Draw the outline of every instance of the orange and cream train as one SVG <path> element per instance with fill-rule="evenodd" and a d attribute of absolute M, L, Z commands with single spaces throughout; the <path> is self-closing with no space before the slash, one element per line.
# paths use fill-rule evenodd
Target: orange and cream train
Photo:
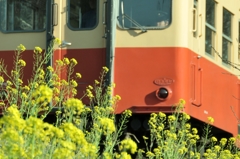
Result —
<path fill-rule="evenodd" d="M 114 82 L 117 86 L 113 93 L 120 95 L 122 99 L 118 104 L 116 112 L 118 114 L 129 108 L 134 114 L 130 122 L 132 129 L 137 131 L 146 125 L 146 120 L 149 113 L 162 111 L 167 113 L 171 113 L 173 105 L 183 98 L 186 102 L 184 111 L 190 115 L 195 124 L 205 122 L 210 115 L 215 119 L 214 125 L 216 133 L 224 135 L 237 135 L 239 130 L 238 119 L 240 115 L 240 89 L 239 70 L 231 65 L 240 63 L 239 40 L 240 1 L 236 0 L 214 0 L 44 0 L 0 0 L 0 57 L 4 59 L 6 63 L 12 63 L 12 57 L 15 47 L 22 43 L 27 49 L 23 56 L 27 63 L 32 63 L 32 51 L 36 45 L 46 49 L 53 37 L 57 37 L 63 41 L 52 57 L 50 65 L 56 60 L 66 57 L 75 58 L 78 62 L 75 72 L 80 72 L 83 77 L 79 82 L 78 92 L 81 92 L 99 76 L 102 66 L 107 66 L 110 70 L 107 77 L 109 83 Z M 26 68 L 31 71 L 31 65 Z"/>

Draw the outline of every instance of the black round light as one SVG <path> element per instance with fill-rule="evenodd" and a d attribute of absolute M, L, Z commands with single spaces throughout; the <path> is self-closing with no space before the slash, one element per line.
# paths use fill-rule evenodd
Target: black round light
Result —
<path fill-rule="evenodd" d="M 158 92 L 158 96 L 159 98 L 163 98 L 163 99 L 167 98 L 169 94 L 167 89 L 165 88 L 160 88 Z"/>

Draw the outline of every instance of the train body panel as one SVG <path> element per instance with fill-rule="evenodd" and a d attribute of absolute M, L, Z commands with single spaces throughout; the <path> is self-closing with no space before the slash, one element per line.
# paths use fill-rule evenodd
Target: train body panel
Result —
<path fill-rule="evenodd" d="M 145 113 L 162 111 L 168 113 L 174 110 L 173 106 L 181 99 L 185 99 L 186 103 L 184 111 L 193 117 L 202 121 L 206 122 L 209 116 L 213 117 L 216 121 L 214 125 L 219 128 L 237 134 L 237 120 L 235 115 L 233 114 L 239 111 L 238 106 L 238 100 L 234 97 L 238 97 L 238 78 L 204 58 L 198 58 L 199 55 L 186 48 L 117 48 L 115 56 L 115 68 L 114 72 L 117 72 L 114 77 L 117 86 L 115 89 L 115 94 L 121 94 L 122 100 L 118 103 L 117 112 L 118 114 L 127 109 L 133 110 L 133 113 Z M 161 88 L 165 88 L 171 91 L 171 96 L 165 100 L 160 100 L 157 98 L 156 91 Z"/>
<path fill-rule="evenodd" d="M 84 93 L 85 92 L 88 85 L 93 85 L 95 79 L 99 79 L 99 73 L 100 73 L 103 66 L 105 66 L 106 59 L 105 53 L 105 49 L 103 48 L 96 48 L 92 49 L 64 49 L 55 51 L 54 61 L 65 58 L 69 58 L 69 59 L 73 58 L 77 60 L 78 63 L 74 70 L 75 73 L 80 73 L 82 77 L 82 78 L 77 81 L 78 83 L 78 88 L 77 86 L 78 93 L 77 98 L 81 98 Z M 63 71 L 60 76 L 62 77 L 60 78 L 66 79 L 66 72 Z"/>
<path fill-rule="evenodd" d="M 189 86 L 182 88 L 181 86 L 185 86 L 190 82 L 190 78 L 186 77 L 188 74 L 190 68 L 188 67 L 190 58 L 189 57 L 189 51 L 184 48 L 117 48 L 115 55 L 115 68 L 114 72 L 117 72 L 114 77 L 115 81 L 117 85 L 115 92 L 121 96 L 125 96 L 126 100 L 124 98 L 120 101 L 119 105 L 123 105 L 125 107 L 119 106 L 118 113 L 132 106 L 156 106 L 154 105 L 163 106 L 171 106 L 177 102 L 181 98 L 185 98 L 189 97 Z M 173 92 L 176 90 L 180 90 L 175 94 L 173 93 L 172 97 L 168 99 L 170 100 L 160 101 L 156 96 L 156 91 L 161 87 L 166 87 Z M 171 107 L 167 110 L 170 111 Z M 179 84 L 182 83 L 183 85 Z M 123 102 L 126 101 L 127 103 Z"/>

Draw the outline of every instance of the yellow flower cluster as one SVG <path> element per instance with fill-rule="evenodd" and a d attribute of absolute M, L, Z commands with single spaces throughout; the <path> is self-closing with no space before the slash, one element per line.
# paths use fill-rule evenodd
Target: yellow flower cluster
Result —
<path fill-rule="evenodd" d="M 34 99 L 35 99 L 37 104 L 42 103 L 43 106 L 45 106 L 51 101 L 53 94 L 52 88 L 51 90 L 47 85 L 41 85 L 38 87 L 39 88 L 35 90 L 32 95 Z"/>
<path fill-rule="evenodd" d="M 71 64 L 74 66 L 78 64 L 78 63 L 75 58 L 71 58 L 73 59 L 70 59 Z"/>
<path fill-rule="evenodd" d="M 93 99 L 94 98 L 93 91 L 93 87 L 90 85 L 88 85 L 86 89 L 86 95 L 89 99 Z"/>
<path fill-rule="evenodd" d="M 208 117 L 208 122 L 209 124 L 213 124 L 214 123 L 214 119 L 212 117 Z"/>
<path fill-rule="evenodd" d="M 39 47 L 35 47 L 34 52 L 36 54 L 41 54 L 42 53 L 42 49 Z"/>
<path fill-rule="evenodd" d="M 131 154 L 135 154 L 137 150 L 137 145 L 131 138 L 127 138 L 123 140 L 120 142 L 119 150 L 122 151 L 128 152 L 128 150 Z"/>
<path fill-rule="evenodd" d="M 77 78 L 81 78 L 82 77 L 80 73 L 76 73 L 76 76 Z"/>
<path fill-rule="evenodd" d="M 61 40 L 59 38 L 55 38 L 53 42 L 56 44 L 60 45 L 61 44 Z"/>
<path fill-rule="evenodd" d="M 152 143 L 155 142 L 157 147 L 149 147 L 154 151 L 148 151 L 145 153 L 148 158 L 181 158 L 200 159 L 201 155 L 199 152 L 199 144 L 203 142 L 199 142 L 200 138 L 198 134 L 198 130 L 195 128 L 191 128 L 191 124 L 189 122 L 190 116 L 182 111 L 185 101 L 181 100 L 176 106 L 182 108 L 176 108 L 176 112 L 171 115 L 166 116 L 164 113 L 152 113 L 149 121 L 150 133 L 150 138 L 143 136 L 145 143 L 148 141 Z M 222 159 L 240 159 L 240 153 L 236 145 L 237 141 L 239 137 L 232 137 L 227 140 L 226 138 L 222 138 L 219 142 L 215 136 L 205 139 L 202 138 L 202 141 L 206 140 L 206 142 L 209 141 L 211 146 L 202 154 L 204 158 L 209 159 L 217 158 Z M 215 121 L 212 117 L 207 117 L 207 125 L 205 129 L 206 133 L 208 134 L 210 130 L 209 129 L 210 125 Z"/>
<path fill-rule="evenodd" d="M 131 155 L 124 151 L 125 152 L 121 152 L 119 155 L 118 152 L 115 156 L 116 159 L 132 159 Z"/>
<path fill-rule="evenodd" d="M 104 73 L 106 73 L 110 70 L 105 66 L 103 67 L 102 68 Z"/>
<path fill-rule="evenodd" d="M 114 105 L 122 98 L 118 95 L 112 97 L 112 90 L 115 84 L 111 84 L 109 87 L 104 85 L 104 77 L 109 70 L 107 67 L 103 67 L 99 79 L 94 81 L 94 86 L 89 85 L 86 89 L 86 93 L 84 97 L 87 96 L 91 99 L 89 107 L 85 107 L 81 100 L 74 98 L 77 92 L 76 88 L 78 85 L 77 79 L 81 79 L 81 74 L 74 71 L 74 66 L 78 64 L 75 58 L 70 59 L 66 57 L 61 60 L 57 60 L 55 65 L 45 67 L 45 63 L 52 54 L 42 54 L 43 50 L 39 47 L 35 47 L 33 57 L 36 61 L 33 66 L 33 76 L 29 81 L 28 85 L 22 85 L 27 82 L 22 80 L 23 67 L 27 64 L 21 57 L 21 53 L 27 49 L 23 45 L 19 45 L 16 50 L 17 59 L 16 64 L 17 67 L 12 70 L 10 75 L 5 75 L 8 77 L 18 77 L 15 79 L 9 79 L 6 81 L 7 89 L 11 94 L 7 104 L 1 103 L 5 109 L 3 118 L 0 119 L 0 126 L 1 130 L 0 137 L 0 158 L 54 158 L 58 159 L 73 158 L 98 158 L 102 155 L 107 158 L 117 157 L 115 147 L 118 142 L 117 135 L 123 131 L 121 127 L 116 131 L 114 109 Z M 56 115 L 57 119 L 54 125 L 43 122 L 43 120 L 53 108 L 59 107 L 63 108 L 56 111 Z M 124 148 L 131 153 L 135 153 L 137 149 L 136 145 L 130 141 L 125 140 L 121 142 Z M 131 111 L 126 110 L 123 115 L 123 122 L 127 122 L 127 118 L 131 116 Z M 117 155 L 121 158 L 132 158 L 127 152 L 123 151 Z M 103 155 L 99 151 L 99 145 L 104 143 L 105 149 Z M 5 73 L 0 78 L 0 83 L 4 83 Z M 92 126 L 87 120 L 90 115 L 92 119 Z M 53 44 L 60 43 L 60 39 L 55 39 Z M 102 135 L 104 135 L 104 140 L 102 143 Z M 12 104 L 17 102 L 17 106 Z M 48 49 L 53 51 L 53 48 Z M 18 87 L 16 89 L 16 82 Z"/>
<path fill-rule="evenodd" d="M 78 112 L 79 113 L 81 113 L 83 111 L 84 107 L 84 106 L 81 100 L 74 98 L 70 98 L 65 102 L 64 103 L 65 108 L 66 108 L 73 111 L 74 110 Z"/>
<path fill-rule="evenodd" d="M 78 62 L 77 62 L 75 58 L 71 58 L 69 61 L 69 58 L 65 57 L 65 58 L 62 59 L 64 60 L 56 60 L 56 64 L 59 66 L 66 66 L 71 65 L 71 67 L 72 67 L 76 66 Z"/>
<path fill-rule="evenodd" d="M 26 49 L 24 45 L 20 44 L 19 47 L 18 45 L 16 50 L 20 52 L 24 52 Z"/>
<path fill-rule="evenodd" d="M 18 62 L 18 65 L 24 67 L 26 66 L 26 62 L 24 60 L 20 59 Z"/>
<path fill-rule="evenodd" d="M 111 119 L 104 117 L 99 119 L 100 125 L 101 129 L 102 128 L 104 135 L 113 133 L 113 131 L 114 133 L 116 129 L 115 126 L 114 121 Z"/>
<path fill-rule="evenodd" d="M 123 115 L 126 115 L 128 117 L 132 116 L 132 111 L 130 110 L 125 110 L 123 113 Z"/>
<path fill-rule="evenodd" d="M 75 80 L 71 80 L 70 83 L 72 87 L 77 87 L 78 85 L 78 84 Z"/>
<path fill-rule="evenodd" d="M 0 84 L 3 84 L 4 83 L 4 79 L 1 75 L 0 77 Z"/>

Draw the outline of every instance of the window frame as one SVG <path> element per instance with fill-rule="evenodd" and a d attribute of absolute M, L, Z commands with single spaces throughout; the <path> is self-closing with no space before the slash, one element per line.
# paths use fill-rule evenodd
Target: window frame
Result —
<path fill-rule="evenodd" d="M 67 26 L 70 30 L 75 31 L 80 31 L 93 30 L 100 24 L 99 21 L 99 16 L 100 12 L 99 11 L 99 7 L 100 3 L 99 0 L 96 0 L 96 23 L 94 27 L 80 28 L 76 28 L 71 26 L 70 22 L 71 10 L 71 3 L 70 1 L 72 0 L 67 0 Z"/>
<path fill-rule="evenodd" d="M 135 27 L 126 27 L 121 25 L 119 21 L 120 21 L 120 17 L 124 15 L 119 12 L 123 12 L 121 10 L 121 0 L 119 0 L 119 4 L 120 2 L 119 6 L 117 16 L 118 14 L 117 19 L 118 17 L 117 24 L 118 28 L 120 28 L 122 30 L 142 30 L 142 32 L 146 32 L 146 30 L 162 30 L 166 29 L 170 27 L 172 23 L 173 13 L 173 0 L 171 0 L 170 9 L 170 17 L 169 17 L 170 19 L 168 23 L 169 24 L 165 26 L 167 27 L 162 27 L 155 25 L 157 26 L 141 26 L 141 23 L 139 26 L 135 25 Z M 132 21 L 135 21 L 135 20 L 131 18 Z M 133 22 L 131 23 L 135 24 Z"/>
<path fill-rule="evenodd" d="M 45 25 L 43 29 L 33 30 L 23 30 L 25 29 L 20 30 L 10 29 L 12 30 L 6 29 L 4 29 L 3 30 L 2 25 L 0 25 L 0 31 L 3 33 L 24 33 L 39 32 L 44 32 L 46 30 L 46 26 L 47 10 L 47 0 L 46 1 L 45 16 Z M 5 19 L 5 25 L 6 25 L 5 27 L 7 28 L 8 22 L 8 18 L 9 20 L 8 15 L 9 15 L 8 10 L 8 3 L 11 3 L 7 0 L 2 0 L 2 3 L 6 3 L 4 4 L 5 6 L 5 12 L 3 16 L 2 16 L 0 12 L 0 21 L 4 21 L 2 20 L 3 18 L 1 17 L 5 17 L 6 21 Z M 14 19 L 15 13 L 14 15 L 14 10 L 15 4 L 11 4 L 13 5 L 13 9 L 11 11 L 13 15 L 14 16 L 10 18 Z M 35 23 L 37 22 L 33 20 L 33 23 Z M 13 28 L 14 26 L 14 21 L 13 23 Z M 15 1 L 12 2 L 15 3 Z M 0 3 L 1 5 L 1 0 Z M 33 1 L 35 0 L 31 0 Z"/>
<path fill-rule="evenodd" d="M 206 32 L 207 34 L 207 30 L 208 28 L 211 32 L 211 46 L 213 47 L 215 43 L 216 39 L 216 32 L 217 30 L 215 24 L 216 26 L 216 7 L 217 3 L 213 0 L 212 0 L 214 4 L 214 23 L 213 21 L 214 26 L 212 25 L 207 22 L 207 1 L 208 1 L 210 0 L 206 0 L 205 11 L 206 16 L 205 19 L 205 50 L 204 50 L 206 55 L 213 57 L 215 56 L 214 51 L 214 49 L 210 48 L 211 50 L 210 54 L 209 52 L 207 52 L 206 42 L 207 40 Z"/>
<path fill-rule="evenodd" d="M 233 41 L 232 40 L 232 24 L 233 14 L 227 9 L 223 7 L 222 10 L 222 25 L 223 27 L 224 23 L 224 19 L 223 21 L 224 15 L 224 10 L 228 12 L 228 14 L 229 12 L 231 16 L 230 17 L 230 36 L 229 36 L 225 34 L 224 33 L 224 28 L 222 27 L 222 62 L 224 64 L 229 64 L 227 63 L 230 62 L 231 62 L 232 54 Z M 228 62 L 225 62 L 224 57 L 223 59 L 224 54 L 223 56 L 223 49 L 224 45 L 223 41 L 226 40 L 228 43 L 227 49 L 228 51 L 227 55 L 227 59 L 226 59 Z"/>

